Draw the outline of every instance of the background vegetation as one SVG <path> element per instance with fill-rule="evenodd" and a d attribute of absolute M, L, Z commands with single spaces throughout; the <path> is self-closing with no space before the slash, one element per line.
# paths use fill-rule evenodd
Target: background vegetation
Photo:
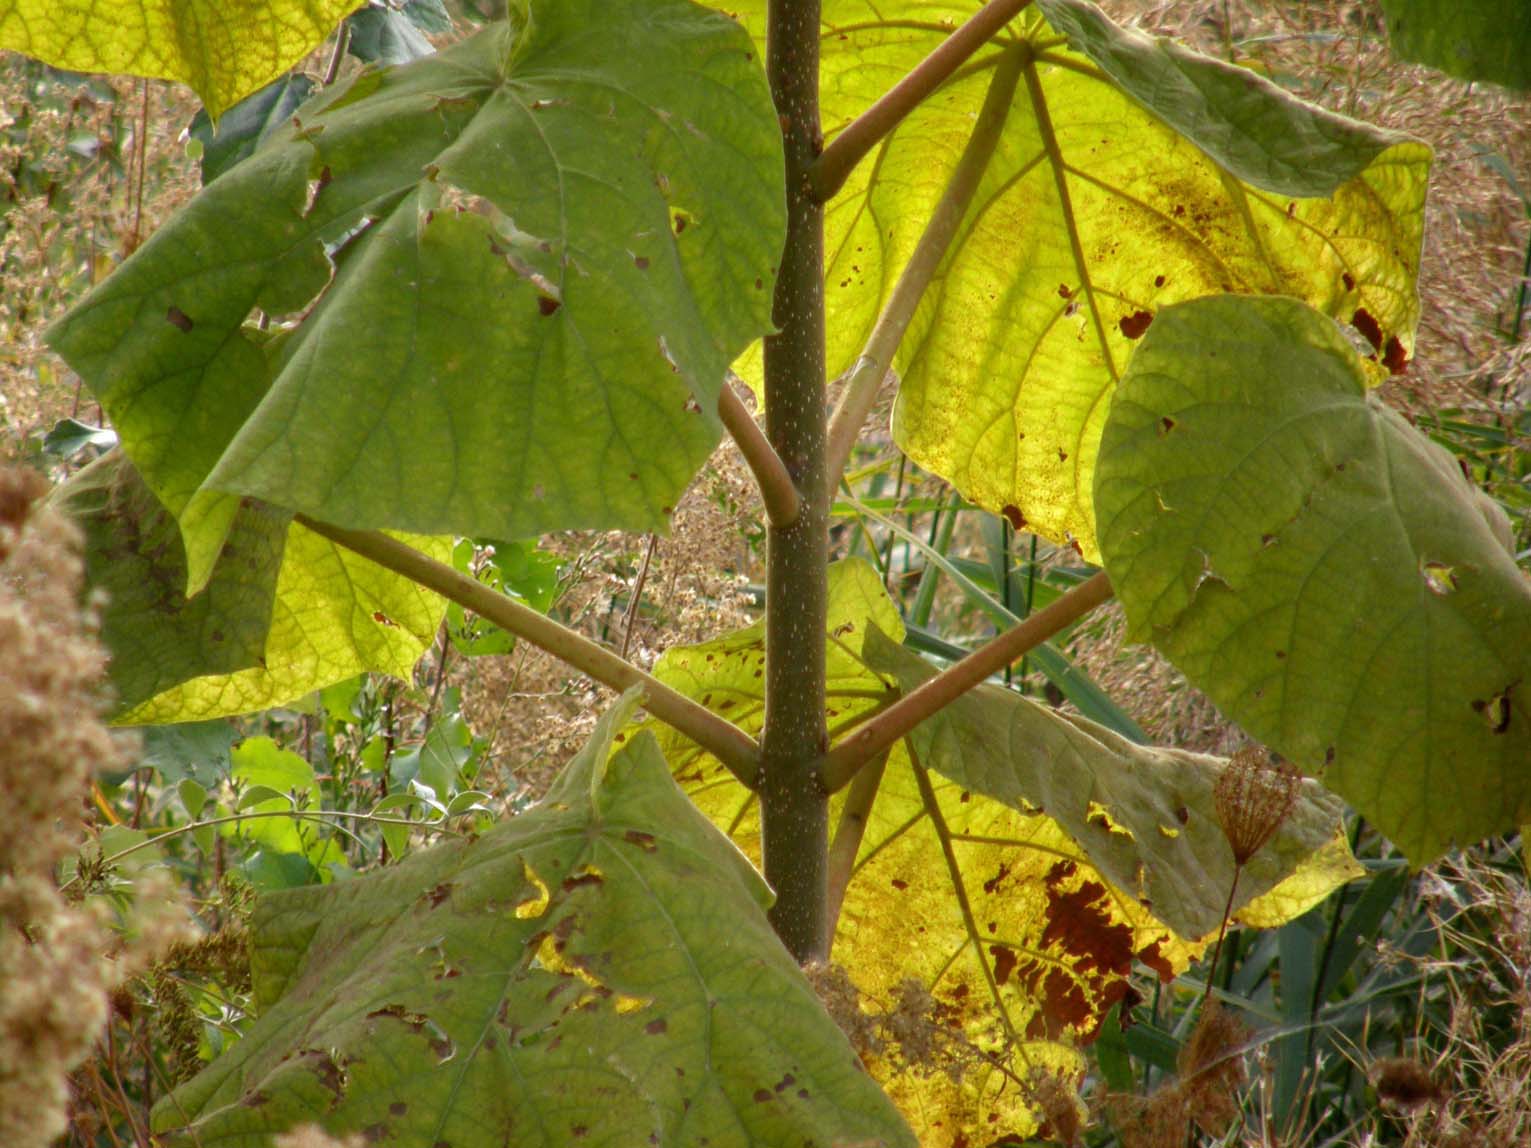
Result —
<path fill-rule="evenodd" d="M 40 1015 L 0 1040 L 28 1039 L 45 1075 L 95 1041 L 58 1101 L 72 1145 L 148 1144 L 148 1107 L 239 1036 L 250 996 L 242 926 L 254 892 L 329 882 L 526 807 L 591 732 L 603 690 L 474 618 L 451 614 L 411 682 L 365 676 L 254 720 L 152 729 L 129 747 L 82 723 L 99 658 L 61 606 L 50 630 L 5 663 L 3 693 L 37 692 L 25 674 L 50 683 L 59 737 L 43 781 L 37 758 L 0 750 L 0 788 L 9 848 L 42 875 L 62 859 L 68 883 L 49 920 L 74 939 L 77 969 L 110 968 L 111 1015 Z M 1164 986 L 1146 976 L 1092 1049 L 1093 1123 L 1072 1133 L 1061 1109 L 1053 1134 L 1092 1143 L 1443 1144 L 1531 1144 L 1531 894 L 1519 839 L 1491 843 L 1415 874 L 1358 818 L 1349 833 L 1367 874 L 1295 922 L 1263 934 L 1232 933 L 1217 959 Z M 1254 67 L 1320 104 L 1424 138 L 1437 150 L 1420 292 L 1429 300 L 1410 372 L 1387 386 L 1388 399 L 1447 446 L 1511 510 L 1521 564 L 1531 557 L 1531 500 L 1524 449 L 1531 434 L 1531 324 L 1526 275 L 1531 262 L 1531 100 L 1396 62 L 1368 3 L 1114 5 L 1116 16 Z M 186 90 L 153 82 L 81 79 L 8 55 L 0 80 L 0 410 L 6 451 L 57 480 L 97 454 L 111 438 L 74 378 L 40 347 L 40 329 L 125 257 L 200 184 L 211 143 Z M 678 507 L 669 537 L 566 533 L 532 544 L 459 547 L 456 564 L 651 665 L 664 650 L 749 623 L 758 607 L 763 535 L 740 459 L 726 443 Z M 832 532 L 837 555 L 869 558 L 903 609 L 911 635 L 934 651 L 988 636 L 1001 609 L 1022 616 L 1078 580 L 1073 554 L 977 513 L 891 449 L 859 453 Z M 1121 624 L 1112 614 L 1071 636 L 1079 698 L 1102 685 L 1097 716 L 1166 744 L 1229 753 L 1242 739 L 1156 654 L 1121 644 Z M 315 83 L 428 38 L 444 43 L 485 13 L 467 4 L 356 21 L 305 66 Z M 861 1045 L 939 1039 L 908 1026 L 906 1001 L 845 1015 Z M 91 827 L 85 851 L 66 859 L 48 831 L 59 810 Z M 62 557 L 5 553 L 10 570 L 38 570 L 65 587 L 77 577 Z M 1037 666 L 1023 665 L 1012 686 L 1071 705 Z M 1227 1024 L 1191 1026 L 1204 993 L 1226 1004 Z M 141 842 L 145 847 L 109 870 L 98 859 Z M 215 828 L 173 832 L 214 815 L 229 819 Z M 59 971 L 27 970 L 38 993 Z M 193 911 L 202 930 L 187 930 L 175 901 Z"/>

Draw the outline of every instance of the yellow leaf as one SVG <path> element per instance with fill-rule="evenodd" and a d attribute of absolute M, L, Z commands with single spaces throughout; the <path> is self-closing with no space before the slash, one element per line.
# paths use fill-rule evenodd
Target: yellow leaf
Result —
<path fill-rule="evenodd" d="M 1353 856 L 1343 833 L 1339 833 L 1325 846 L 1302 861 L 1292 874 L 1270 891 L 1253 899 L 1234 915 L 1239 924 L 1254 928 L 1276 927 L 1296 918 L 1321 902 L 1340 886 L 1365 874 L 1366 870 Z"/>
<path fill-rule="evenodd" d="M 289 69 L 329 35 L 339 20 L 358 5 L 358 0 L 37 0 L 0 0 L 0 48 L 23 52 L 56 67 L 77 71 L 125 74 L 181 81 L 194 88 L 215 120 L 229 106 Z"/>

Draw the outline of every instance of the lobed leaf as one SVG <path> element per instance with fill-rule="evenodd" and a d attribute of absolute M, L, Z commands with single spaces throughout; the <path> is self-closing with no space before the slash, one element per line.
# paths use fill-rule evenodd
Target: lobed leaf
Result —
<path fill-rule="evenodd" d="M 157 1106 L 154 1125 L 175 1144 L 266 1145 L 272 1133 L 316 1120 L 328 1131 L 411 1148 L 472 1148 L 569 1143 L 610 1146 L 809 1142 L 914 1145 L 908 1130 L 866 1074 L 765 919 L 766 888 L 747 863 L 677 790 L 653 738 L 616 733 L 638 699 L 630 693 L 604 720 L 541 805 L 472 841 L 456 840 L 340 886 L 297 890 L 263 899 L 253 920 L 255 993 L 261 1016 L 232 1050 Z"/>
<path fill-rule="evenodd" d="M 359 5 L 357 0 L 39 0 L 0 0 L 0 48 L 25 52 L 53 66 L 75 71 L 137 75 L 185 82 L 198 93 L 214 120 L 228 107 L 292 67 L 332 32 L 340 18 Z"/>
<path fill-rule="evenodd" d="M 1417 864 L 1531 817 L 1531 702 L 1531 586 L 1502 541 L 1503 513 L 1466 481 L 1455 459 L 1366 392 L 1365 365 L 1332 321 L 1296 300 L 1225 297 L 1190 302 L 1165 311 L 1144 340 L 1113 403 L 1095 487 L 1106 563 L 1136 639 L 1153 641 L 1230 717 L 1358 807 Z"/>
<path fill-rule="evenodd" d="M 149 486 L 176 516 L 186 538 L 191 589 L 204 583 L 243 495 L 346 526 L 513 538 L 576 526 L 656 528 L 720 436 L 715 403 L 729 359 L 766 329 L 784 216 L 780 133 L 749 39 L 727 18 L 681 0 L 531 1 L 516 19 L 406 67 L 368 72 L 320 95 L 246 160 L 214 182 L 52 330 L 52 343 L 96 392 Z"/>

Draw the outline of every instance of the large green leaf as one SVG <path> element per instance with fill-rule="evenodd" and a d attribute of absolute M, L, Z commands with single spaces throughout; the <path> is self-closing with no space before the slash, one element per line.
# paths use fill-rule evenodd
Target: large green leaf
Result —
<path fill-rule="evenodd" d="M 340 18 L 359 5 L 359 0 L 0 0 L 0 48 L 25 52 L 55 66 L 76 71 L 122 73 L 183 81 L 197 91 L 213 116 L 290 68 L 333 31 Z"/>
<path fill-rule="evenodd" d="M 1182 305 L 1162 313 L 1138 351 L 1112 406 L 1096 486 L 1106 564 L 1137 640 L 1151 640 L 1248 732 L 1311 772 L 1365 813 L 1416 862 L 1531 819 L 1531 587 L 1501 540 L 1504 514 L 1475 491 L 1451 456 L 1366 392 L 1364 364 L 1332 321 L 1294 300 L 1221 297 Z"/>
<path fill-rule="evenodd" d="M 253 921 L 255 994 L 261 1015 L 237 1046 L 156 1109 L 157 1128 L 186 1127 L 172 1142 L 255 1148 L 276 1131 L 309 1121 L 403 1148 L 483 1148 L 546 1144 L 635 1145 L 830 1144 L 913 1145 L 913 1139 L 820 1005 L 761 912 L 769 893 L 747 862 L 680 794 L 652 737 L 639 733 L 608 758 L 616 730 L 637 700 L 631 694 L 609 714 L 542 804 L 474 841 L 453 841 L 356 881 L 276 895 L 262 902 Z"/>
<path fill-rule="evenodd" d="M 968 699 L 891 751 L 857 847 L 834 942 L 834 959 L 847 967 L 871 1011 L 885 1011 L 918 984 L 930 997 L 905 1019 L 930 1036 L 921 1055 L 919 1041 L 863 1049 L 871 1069 L 930 1145 L 1027 1136 L 1043 1127 L 1032 1072 L 1062 1077 L 1071 1088 L 1084 1068 L 1078 1044 L 1091 1040 L 1112 1004 L 1125 997 L 1135 959 L 1167 977 L 1183 969 L 1220 918 L 1233 873 L 1225 842 L 1217 841 L 1210 783 L 1219 762 L 1133 746 L 1094 726 L 1050 714 L 997 687 Z M 827 715 L 833 735 L 932 671 L 882 634 L 902 632 L 897 613 L 870 564 L 855 559 L 831 567 L 826 654 L 830 693 Z M 1324 848 L 1315 862 L 1299 868 L 1304 853 L 1327 845 L 1336 829 L 1335 810 L 1313 789 L 1268 852 L 1257 857 L 1241 893 L 1264 893 L 1243 911 L 1262 924 L 1290 920 L 1355 872 L 1347 850 Z M 704 644 L 668 650 L 654 669 L 657 676 L 755 733 L 763 716 L 763 634 L 755 626 Z M 678 779 L 700 808 L 750 855 L 759 856 L 756 800 L 723 765 L 675 733 L 661 732 Z M 833 798 L 832 817 L 845 827 L 849 789 Z M 1205 886 L 1197 890 L 1169 870 L 1182 862 Z M 871 665 L 894 669 L 903 681 L 887 682 Z M 1177 937 L 1160 915 L 1193 936 Z M 1072 838 L 1063 823 L 1082 826 Z"/>
<path fill-rule="evenodd" d="M 257 711 L 287 702 L 366 670 L 406 676 L 433 640 L 444 609 L 441 598 L 291 522 L 289 516 L 252 501 L 241 506 L 206 589 L 189 600 L 185 594 L 186 557 L 176 524 L 120 453 L 113 452 L 75 475 L 54 497 L 86 533 L 87 584 L 105 594 L 101 634 L 111 654 L 110 673 L 120 723 L 184 722 Z M 411 544 L 441 560 L 451 555 L 451 540 L 411 537 Z"/>
<path fill-rule="evenodd" d="M 368 73 L 321 96 L 249 159 L 213 183 L 52 331 L 52 342 L 95 390 L 152 489 L 176 515 L 186 536 L 193 588 L 207 576 L 242 494 L 347 526 L 515 538 L 569 526 L 658 527 L 719 436 L 715 402 L 729 359 L 766 329 L 784 216 L 779 129 L 749 38 L 729 19 L 681 0 L 531 1 L 518 18 L 410 66 Z M 247 322 L 255 307 L 272 322 L 269 332 Z"/>
<path fill-rule="evenodd" d="M 830 372 L 851 367 L 953 172 L 1003 52 L 1023 52 L 1025 67 L 993 158 L 895 361 L 902 378 L 894 416 L 894 437 L 912 458 L 954 483 L 969 499 L 1055 541 L 1073 537 L 1095 559 L 1092 474 L 1111 392 L 1141 333 L 1164 305 L 1217 291 L 1296 295 L 1373 335 L 1380 355 L 1399 370 L 1412 354 L 1429 148 L 1302 103 L 1254 73 L 1116 26 L 1083 0 L 1040 0 L 892 132 L 861 164 L 826 210 L 826 261 Z M 822 94 L 826 137 L 831 138 L 974 11 L 972 3 L 829 0 L 824 6 Z"/>
<path fill-rule="evenodd" d="M 1522 0 L 1382 0 L 1390 43 L 1399 56 L 1435 67 L 1466 80 L 1484 80 L 1520 89 L 1531 88 L 1531 7 Z"/>

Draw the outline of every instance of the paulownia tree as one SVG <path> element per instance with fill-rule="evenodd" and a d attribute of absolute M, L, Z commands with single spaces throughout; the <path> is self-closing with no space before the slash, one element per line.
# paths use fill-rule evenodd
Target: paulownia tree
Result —
<path fill-rule="evenodd" d="M 451 47 L 323 89 L 259 88 L 325 35 L 351 3 L 7 2 L 0 5 L 0 42 L 66 66 L 186 78 L 226 124 L 260 122 L 262 138 L 52 329 L 51 342 L 98 397 L 122 444 L 57 492 L 85 530 L 123 724 L 172 722 L 258 711 L 365 670 L 407 674 L 451 601 L 625 693 L 540 806 L 477 837 L 431 848 L 355 880 L 268 897 L 254 919 L 256 1019 L 245 1038 L 157 1109 L 168 1142 L 251 1146 L 307 1121 L 401 1145 L 1005 1142 L 1066 1121 L 1081 1054 L 1138 962 L 1172 978 L 1231 913 L 1259 925 L 1298 914 L 1354 870 L 1337 832 L 1341 797 L 1366 814 L 1416 863 L 1531 817 L 1531 591 L 1507 547 L 1504 515 L 1373 389 L 1412 358 L 1428 151 L 1423 144 L 1301 104 L 1256 74 L 1116 26 L 1087 1 L 746 0 L 723 13 L 685 0 L 515 0 L 508 18 Z M 755 627 L 666 653 L 652 673 L 451 568 L 453 537 L 519 538 L 567 528 L 659 529 L 726 429 L 757 477 L 769 538 L 766 613 Z M 830 497 L 889 373 L 897 379 L 894 441 L 976 504 L 1102 567 L 1045 607 L 945 669 L 908 650 L 900 613 L 869 565 L 826 562 Z M 1306 781 L 1250 752 L 1232 762 L 1140 745 L 987 681 L 1115 594 L 1132 627 Z M 917 1016 L 937 1054 L 847 1044 L 798 968 L 833 955 L 868 1001 Z M 1239 823 L 1238 793 L 1277 789 L 1268 824 Z M 764 430 L 747 413 L 738 385 L 760 397 Z"/>

